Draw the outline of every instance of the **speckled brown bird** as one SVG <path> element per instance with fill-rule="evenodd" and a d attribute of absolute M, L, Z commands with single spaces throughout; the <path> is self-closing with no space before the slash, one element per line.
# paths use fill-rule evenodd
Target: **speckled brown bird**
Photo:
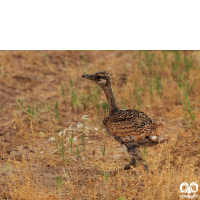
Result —
<path fill-rule="evenodd" d="M 130 163 L 124 167 L 125 170 L 130 169 L 130 166 L 136 166 L 136 160 L 140 161 L 140 162 L 144 161 L 145 163 L 144 167 L 148 170 L 148 166 L 145 160 L 141 156 L 140 150 L 137 148 L 143 146 L 151 146 L 156 144 L 164 140 L 163 135 L 163 131 L 165 127 L 164 123 L 159 121 L 159 119 L 155 117 L 151 117 L 143 112 L 135 109 L 129 110 L 120 110 L 117 106 L 112 90 L 111 83 L 111 79 L 108 73 L 104 71 L 101 71 L 94 74 L 90 74 L 84 75 L 81 77 L 91 80 L 101 87 L 105 93 L 108 101 L 109 107 L 109 115 L 103 119 L 103 123 L 108 133 L 112 136 L 119 142 L 126 147 L 127 150 L 130 154 L 132 158 Z"/>

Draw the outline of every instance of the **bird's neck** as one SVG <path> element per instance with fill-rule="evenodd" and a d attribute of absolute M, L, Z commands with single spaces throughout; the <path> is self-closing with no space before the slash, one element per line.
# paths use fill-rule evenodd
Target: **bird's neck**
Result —
<path fill-rule="evenodd" d="M 113 93 L 111 86 L 107 88 L 103 88 L 104 91 L 108 101 L 109 107 L 109 114 L 113 114 L 114 112 L 119 111 L 119 108 L 117 106 Z"/>

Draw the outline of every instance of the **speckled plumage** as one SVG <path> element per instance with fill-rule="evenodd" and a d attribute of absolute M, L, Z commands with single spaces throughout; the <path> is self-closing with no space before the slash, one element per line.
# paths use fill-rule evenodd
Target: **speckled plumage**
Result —
<path fill-rule="evenodd" d="M 109 115 L 103 119 L 103 123 L 109 134 L 112 136 L 123 145 L 127 146 L 127 151 L 132 155 L 132 159 L 130 165 L 134 165 L 136 164 L 135 160 L 145 161 L 141 157 L 139 149 L 136 147 L 145 146 L 150 146 L 155 144 L 162 140 L 163 140 L 163 130 L 165 126 L 164 124 L 160 122 L 158 118 L 149 116 L 145 113 L 141 111 L 135 109 L 129 110 L 121 110 L 117 107 L 114 96 L 112 90 L 111 83 L 111 79 L 108 73 L 103 71 L 94 74 L 84 75 L 81 77 L 89 79 L 93 81 L 101 87 L 104 91 L 108 101 L 109 107 Z M 125 166 L 125 170 L 131 167 Z"/>
<path fill-rule="evenodd" d="M 142 146 L 150 142 L 153 135 L 154 136 L 159 137 L 164 127 L 164 124 L 160 123 L 157 124 L 156 121 L 149 117 L 148 115 L 141 111 L 134 109 L 132 110 L 120 110 L 104 118 L 103 123 L 107 130 L 111 135 L 116 137 L 116 139 L 120 139 L 122 141 L 126 144 L 127 143 L 134 142 L 135 146 L 139 145 Z"/>

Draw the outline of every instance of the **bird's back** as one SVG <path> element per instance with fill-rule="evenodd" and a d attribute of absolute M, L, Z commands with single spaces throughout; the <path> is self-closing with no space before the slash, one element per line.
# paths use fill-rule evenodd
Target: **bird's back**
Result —
<path fill-rule="evenodd" d="M 106 128 L 111 135 L 115 137 L 115 139 L 122 141 L 124 143 L 133 143 L 133 145 L 142 144 L 148 143 L 149 140 L 154 137 L 159 137 L 163 130 L 165 126 L 163 123 L 158 122 L 156 118 L 152 118 L 143 112 L 135 109 L 131 109 L 133 110 L 120 110 L 104 118 L 103 123 Z"/>

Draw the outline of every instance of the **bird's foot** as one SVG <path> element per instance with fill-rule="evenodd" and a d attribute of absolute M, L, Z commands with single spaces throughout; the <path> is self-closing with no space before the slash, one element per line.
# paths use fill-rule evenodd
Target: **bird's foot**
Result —
<path fill-rule="evenodd" d="M 129 170 L 131 168 L 129 164 L 125 166 L 124 169 L 125 170 Z"/>
<path fill-rule="evenodd" d="M 137 165 L 136 160 L 133 158 L 132 158 L 130 163 L 124 167 L 124 170 L 128 170 L 132 167 L 130 166 L 136 167 Z"/>

